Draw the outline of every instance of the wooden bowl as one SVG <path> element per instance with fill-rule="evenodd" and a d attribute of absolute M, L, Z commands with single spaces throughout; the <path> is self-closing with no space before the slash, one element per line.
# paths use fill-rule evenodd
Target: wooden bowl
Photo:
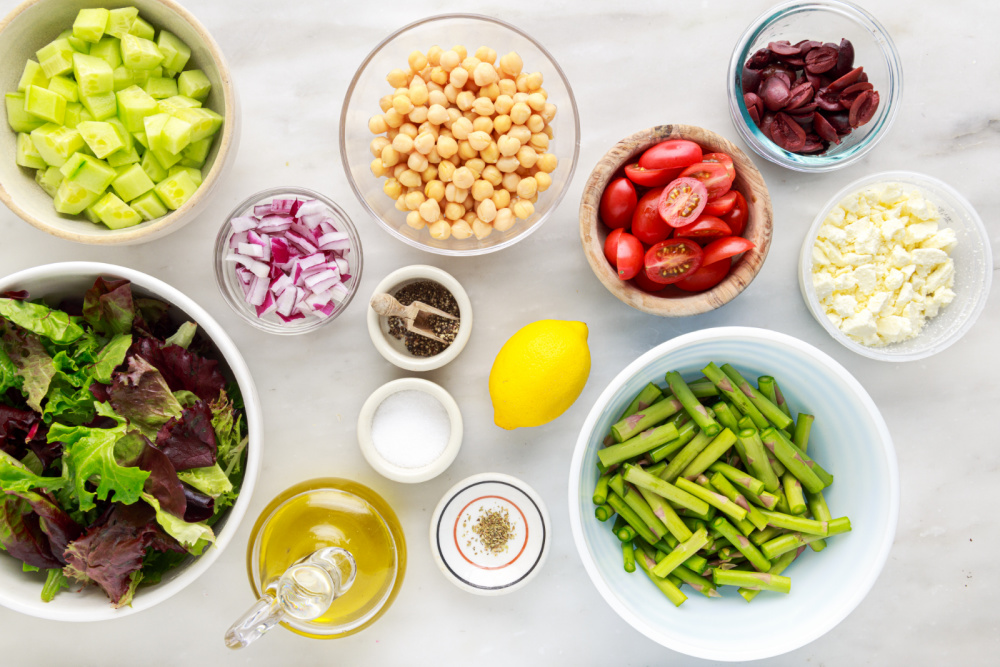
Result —
<path fill-rule="evenodd" d="M 606 288 L 620 300 L 632 307 L 651 314 L 667 317 L 681 317 L 708 312 L 726 304 L 742 292 L 760 271 L 769 249 L 772 232 L 772 208 L 768 192 L 762 176 L 751 160 L 734 144 L 717 134 L 699 127 L 684 125 L 663 125 L 640 131 L 622 140 L 603 156 L 592 172 L 585 186 L 580 209 L 580 231 L 582 244 L 592 270 Z M 650 294 L 620 279 L 604 255 L 603 248 L 609 229 L 600 221 L 598 213 L 601 196 L 609 181 L 627 165 L 636 162 L 640 154 L 650 147 L 666 139 L 688 139 L 701 145 L 705 153 L 722 151 L 732 158 L 737 171 L 733 187 L 746 198 L 750 215 L 743 236 L 755 244 L 755 248 L 745 253 L 735 261 L 729 275 L 715 287 L 700 293 L 691 293 L 669 286 L 662 293 Z"/>
<path fill-rule="evenodd" d="M 0 61 L 6 64 L 0 75 L 0 87 L 4 92 L 16 90 L 21 72 L 27 59 L 35 59 L 35 52 L 72 25 L 79 9 L 83 7 L 138 7 L 141 16 L 158 30 L 167 29 L 183 41 L 193 50 L 188 69 L 201 68 L 212 83 L 212 89 L 204 104 L 224 117 L 223 127 L 217 135 L 202 171 L 204 180 L 193 196 L 180 208 L 154 220 L 118 230 L 92 223 L 82 216 L 65 216 L 56 212 L 52 200 L 34 180 L 34 170 L 18 166 L 14 160 L 17 136 L 4 121 L 0 132 L 0 201 L 29 224 L 57 237 L 81 243 L 100 245 L 127 245 L 147 242 L 175 231 L 197 217 L 207 204 L 212 192 L 235 161 L 239 137 L 239 121 L 238 104 L 228 66 L 218 44 L 190 12 L 172 0 L 84 0 L 73 2 L 58 0 L 26 0 L 0 21 Z"/>

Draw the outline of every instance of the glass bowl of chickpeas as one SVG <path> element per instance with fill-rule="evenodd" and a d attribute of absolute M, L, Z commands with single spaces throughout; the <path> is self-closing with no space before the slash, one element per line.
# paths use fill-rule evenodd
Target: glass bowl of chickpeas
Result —
<path fill-rule="evenodd" d="M 358 199 L 388 232 L 413 247 L 439 254 L 460 256 L 484 254 L 510 246 L 539 228 L 563 199 L 578 162 L 580 130 L 575 97 L 562 69 L 543 46 L 515 26 L 491 17 L 467 14 L 448 14 L 428 18 L 400 28 L 377 45 L 361 64 L 346 94 L 340 120 L 340 149 L 345 172 Z"/>

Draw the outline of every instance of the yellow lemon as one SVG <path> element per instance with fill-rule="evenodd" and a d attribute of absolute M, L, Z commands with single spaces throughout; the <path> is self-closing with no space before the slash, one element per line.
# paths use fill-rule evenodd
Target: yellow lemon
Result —
<path fill-rule="evenodd" d="M 489 389 L 494 410 L 494 423 L 505 429 L 543 425 L 555 419 L 572 405 L 582 392 L 590 373 L 591 357 L 587 343 L 588 329 L 585 323 L 559 320 L 541 320 L 523 327 L 506 342 L 496 357 L 489 378 Z"/>

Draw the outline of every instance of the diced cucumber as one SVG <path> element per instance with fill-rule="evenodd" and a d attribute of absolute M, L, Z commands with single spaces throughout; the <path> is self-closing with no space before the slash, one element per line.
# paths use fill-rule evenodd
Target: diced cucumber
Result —
<path fill-rule="evenodd" d="M 136 132 L 132 134 L 133 138 L 136 142 L 142 146 L 144 150 L 148 149 L 148 139 L 145 132 Z"/>
<path fill-rule="evenodd" d="M 69 43 L 73 50 L 79 53 L 88 54 L 91 44 L 84 40 L 74 36 L 72 29 L 67 29 L 57 36 L 58 39 L 66 39 Z"/>
<path fill-rule="evenodd" d="M 80 10 L 73 24 L 72 35 L 89 43 L 98 43 L 107 29 L 110 18 L 110 10 L 101 8 L 86 8 Z"/>
<path fill-rule="evenodd" d="M 166 30 L 161 30 L 157 41 L 157 45 L 164 57 L 162 64 L 165 70 L 175 75 L 183 70 L 191 56 L 191 49 L 181 40 L 178 37 Z"/>
<path fill-rule="evenodd" d="M 169 153 L 178 154 L 190 144 L 193 126 L 188 122 L 175 117 L 169 117 L 162 129 L 158 146 Z"/>
<path fill-rule="evenodd" d="M 159 110 L 172 115 L 177 111 L 188 108 L 200 108 L 203 104 L 196 99 L 181 95 L 176 95 L 159 101 Z"/>
<path fill-rule="evenodd" d="M 109 23 L 106 32 L 120 39 L 127 33 L 138 16 L 139 10 L 134 7 L 124 7 L 110 10 Z"/>
<path fill-rule="evenodd" d="M 157 112 L 157 101 L 149 95 L 140 87 L 134 85 L 116 93 L 118 102 L 118 116 L 128 131 L 133 133 L 145 131 L 144 118 Z"/>
<path fill-rule="evenodd" d="M 146 221 L 161 217 L 167 214 L 168 210 L 164 205 L 155 192 L 151 191 L 135 200 L 130 202 L 130 206 Z"/>
<path fill-rule="evenodd" d="M 61 170 L 67 179 L 82 186 L 92 193 L 102 194 L 107 188 L 118 176 L 116 170 L 103 161 L 91 156 L 75 153 Z M 75 170 L 70 174 L 66 174 L 67 168 L 75 162 L 79 163 Z"/>
<path fill-rule="evenodd" d="M 67 105 L 63 125 L 72 128 L 76 128 L 79 123 L 84 120 L 92 120 L 92 116 L 84 108 L 82 104 L 75 102 L 68 102 Z M 85 114 L 88 115 L 86 119 L 82 116 Z"/>
<path fill-rule="evenodd" d="M 150 40 L 126 33 L 121 39 L 122 63 L 131 69 L 142 70 L 151 70 L 161 65 L 164 59 L 164 55 L 155 43 Z"/>
<path fill-rule="evenodd" d="M 16 144 L 16 163 L 21 166 L 34 169 L 45 170 L 48 166 L 40 154 L 35 147 L 30 137 L 27 133 L 18 133 Z"/>
<path fill-rule="evenodd" d="M 178 165 L 170 168 L 167 174 L 171 177 L 175 176 L 182 171 L 186 171 L 197 186 L 201 185 L 203 181 L 202 173 L 200 169 Z"/>
<path fill-rule="evenodd" d="M 149 95 L 155 99 L 163 99 L 172 97 L 178 95 L 178 86 L 177 81 L 171 78 L 161 77 L 151 78 L 146 83 L 144 88 Z"/>
<path fill-rule="evenodd" d="M 172 153 L 161 148 L 162 149 L 150 149 L 149 153 L 152 153 L 157 162 L 165 169 L 167 169 L 179 163 L 181 159 L 181 155 Z"/>
<path fill-rule="evenodd" d="M 163 128 L 171 116 L 163 113 L 157 113 L 152 115 L 147 116 L 143 119 L 148 149 L 153 150 L 158 149 L 162 147 L 161 136 Z"/>
<path fill-rule="evenodd" d="M 97 158 L 103 158 L 125 147 L 125 143 L 114 126 L 107 122 L 93 121 L 80 122 L 77 127 L 86 144 L 91 148 Z"/>
<path fill-rule="evenodd" d="M 48 123 L 30 132 L 30 136 L 37 150 L 47 164 L 58 167 L 64 165 L 71 155 L 82 148 L 85 143 L 78 129 L 69 128 L 51 123 Z"/>
<path fill-rule="evenodd" d="M 111 167 L 118 168 L 132 164 L 138 164 L 141 158 L 136 149 L 133 147 L 129 149 L 122 149 L 108 156 L 107 161 Z"/>
<path fill-rule="evenodd" d="M 142 223 L 142 217 L 114 194 L 109 192 L 102 197 L 94 206 L 93 210 L 104 224 L 112 229 L 120 229 Z"/>
<path fill-rule="evenodd" d="M 100 218 L 94 211 L 93 204 L 84 209 L 83 214 L 89 221 L 95 224 L 100 224 L 101 222 Z"/>
<path fill-rule="evenodd" d="M 201 168 L 206 161 L 212 145 L 214 141 L 214 137 L 209 137 L 198 141 L 190 143 L 182 152 L 181 166 L 185 166 Z"/>
<path fill-rule="evenodd" d="M 111 183 L 111 186 L 121 199 L 127 203 L 149 192 L 154 188 L 154 184 L 142 168 L 138 164 L 134 164 L 122 170 Z"/>
<path fill-rule="evenodd" d="M 140 163 L 141 167 L 154 183 L 160 182 L 168 177 L 167 169 L 162 166 L 154 157 L 151 151 L 147 151 L 144 155 Z"/>
<path fill-rule="evenodd" d="M 113 77 L 113 88 L 116 93 L 120 91 L 135 85 L 135 80 L 133 75 L 133 71 L 121 66 L 114 68 Z"/>
<path fill-rule="evenodd" d="M 79 102 L 79 90 L 77 85 L 72 79 L 62 76 L 56 76 L 51 79 L 47 88 L 51 91 L 62 96 L 69 102 Z"/>
<path fill-rule="evenodd" d="M 94 118 L 95 120 L 102 121 L 115 115 L 117 111 L 116 96 L 115 92 L 108 92 L 91 96 L 81 95 L 81 102 Z"/>
<path fill-rule="evenodd" d="M 5 93 L 5 103 L 8 122 L 13 131 L 18 132 L 30 132 L 35 129 L 45 125 L 45 121 L 25 111 L 25 93 Z"/>
<path fill-rule="evenodd" d="M 197 189 L 197 185 L 187 171 L 183 171 L 173 176 L 169 176 L 165 179 L 159 182 L 155 187 L 155 192 L 169 209 L 174 210 L 179 208 L 190 199 Z"/>
<path fill-rule="evenodd" d="M 25 96 L 24 108 L 27 112 L 52 123 L 63 124 L 67 100 L 62 96 L 47 89 L 32 85 L 28 87 Z"/>
<path fill-rule="evenodd" d="M 50 78 L 57 75 L 64 74 L 71 71 L 73 67 L 73 56 L 76 52 L 66 38 L 57 39 L 38 50 L 36 55 L 46 77 Z"/>
<path fill-rule="evenodd" d="M 211 89 L 211 82 L 201 69 L 182 71 L 178 78 L 178 86 L 180 94 L 184 96 L 202 101 L 206 99 L 210 93 Z"/>
<path fill-rule="evenodd" d="M 95 56 L 80 54 L 74 54 L 73 59 L 73 68 L 79 91 L 81 96 L 94 96 L 99 94 L 112 92 L 114 79 L 113 69 L 108 62 Z"/>
<path fill-rule="evenodd" d="M 155 36 L 155 30 L 153 26 L 140 17 L 137 17 L 133 22 L 127 33 L 149 40 L 153 40 Z"/>
<path fill-rule="evenodd" d="M 44 88 L 48 87 L 49 81 L 40 65 L 33 60 L 29 59 L 26 63 L 17 88 L 18 92 L 25 92 L 28 86 L 33 85 L 39 86 Z"/>
<path fill-rule="evenodd" d="M 89 55 L 103 59 L 114 69 L 119 68 L 122 64 L 121 55 L 120 42 L 117 38 L 110 36 L 104 36 L 98 43 L 91 46 Z"/>
<path fill-rule="evenodd" d="M 49 196 L 54 198 L 63 179 L 62 175 L 59 168 L 54 166 L 50 166 L 44 169 L 39 169 L 36 173 L 35 180 Z"/>
<path fill-rule="evenodd" d="M 78 183 L 63 178 L 54 196 L 54 205 L 57 212 L 69 215 L 78 215 L 86 208 L 97 201 L 101 197 L 101 193 L 94 193 L 88 190 Z"/>
<path fill-rule="evenodd" d="M 192 125 L 191 141 L 197 141 L 213 135 L 219 130 L 223 122 L 223 117 L 217 113 L 209 109 L 203 108 L 191 108 L 189 109 L 181 109 L 173 113 L 174 117 L 187 122 Z"/>

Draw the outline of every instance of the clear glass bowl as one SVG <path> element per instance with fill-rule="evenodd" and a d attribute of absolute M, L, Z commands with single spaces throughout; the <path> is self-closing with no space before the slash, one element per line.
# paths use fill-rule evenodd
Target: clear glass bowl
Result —
<path fill-rule="evenodd" d="M 799 172 L 823 172 L 842 168 L 858 160 L 874 148 L 888 131 L 897 115 L 903 84 L 900 57 L 892 40 L 882 25 L 869 13 L 856 5 L 840 0 L 816 0 L 805 2 L 794 0 L 774 6 L 758 17 L 744 33 L 735 47 L 729 67 L 727 87 L 730 112 L 735 127 L 746 143 L 759 155 L 776 164 Z M 742 67 L 752 54 L 770 42 L 784 39 L 795 43 L 805 38 L 838 43 L 843 38 L 849 39 L 855 48 L 855 66 L 862 66 L 880 97 L 880 104 L 875 116 L 866 124 L 854 130 L 838 144 L 821 154 L 802 155 L 784 150 L 771 141 L 754 123 L 745 109 L 741 79 Z"/>
<path fill-rule="evenodd" d="M 836 341 L 851 350 L 866 357 L 882 361 L 912 361 L 932 356 L 958 341 L 973 325 L 985 307 L 992 279 L 993 265 L 988 234 L 982 220 L 968 201 L 949 185 L 933 177 L 908 171 L 888 171 L 874 174 L 853 182 L 838 192 L 823 206 L 806 235 L 799 256 L 799 286 L 804 300 L 811 314 Z M 918 188 L 928 200 L 936 205 L 942 218 L 941 227 L 950 227 L 955 231 L 958 243 L 950 254 L 955 266 L 954 287 L 955 299 L 940 310 L 937 316 L 928 320 L 918 335 L 905 341 L 880 347 L 870 347 L 852 340 L 829 320 L 819 302 L 812 280 L 812 249 L 819 229 L 829 212 L 847 196 L 874 184 L 894 182 Z"/>
<path fill-rule="evenodd" d="M 573 176 L 578 160 L 580 144 L 580 128 L 576 101 L 566 76 L 551 54 L 538 42 L 514 26 L 491 17 L 471 14 L 447 14 L 427 18 L 401 28 L 379 43 L 361 64 L 348 89 L 341 114 L 339 135 L 342 161 L 352 189 L 368 211 L 390 234 L 416 248 L 438 254 L 456 256 L 472 256 L 497 251 L 510 246 L 537 230 L 551 215 L 562 199 Z M 368 129 L 368 119 L 379 112 L 379 99 L 392 91 L 385 78 L 392 69 L 407 67 L 407 56 L 414 50 L 424 51 L 436 44 L 448 49 L 452 45 L 463 44 L 471 54 L 478 46 L 487 46 L 496 50 L 499 56 L 514 50 L 522 57 L 525 71 L 542 73 L 549 101 L 558 107 L 557 113 L 551 124 L 555 134 L 548 150 L 558 158 L 559 163 L 552 175 L 552 185 L 544 192 L 539 193 L 534 214 L 526 220 L 520 220 L 506 232 L 495 231 L 481 241 L 475 238 L 434 240 L 426 229 L 416 230 L 405 224 L 405 213 L 396 209 L 394 201 L 383 193 L 384 178 L 376 178 L 370 171 L 371 155 L 369 145 L 374 136 Z"/>
<path fill-rule="evenodd" d="M 363 266 L 363 252 L 360 237 L 347 214 L 334 202 L 320 193 L 302 187 L 278 187 L 258 192 L 237 205 L 224 221 L 217 236 L 215 247 L 215 274 L 220 291 L 228 305 L 246 321 L 257 328 L 270 333 L 282 335 L 304 334 L 315 330 L 337 319 L 353 300 L 361 281 Z M 346 283 L 349 293 L 328 318 L 307 318 L 285 323 L 272 311 L 261 317 L 257 316 L 255 308 L 246 302 L 241 285 L 235 271 L 235 263 L 225 260 L 230 251 L 229 242 L 232 235 L 230 220 L 235 217 L 251 214 L 254 206 L 267 203 L 276 198 L 292 198 L 317 199 L 325 204 L 336 221 L 337 230 L 349 234 L 351 245 L 347 258 L 350 265 L 351 279 Z"/>

